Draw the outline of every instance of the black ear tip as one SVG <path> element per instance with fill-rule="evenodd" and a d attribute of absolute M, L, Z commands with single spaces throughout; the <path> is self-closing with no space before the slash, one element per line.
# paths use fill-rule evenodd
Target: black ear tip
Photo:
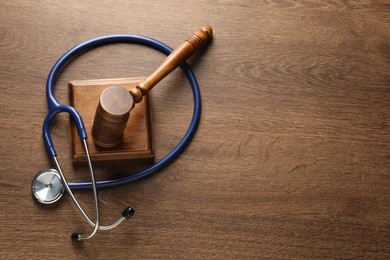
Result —
<path fill-rule="evenodd" d="M 122 216 L 127 219 L 131 218 L 133 216 L 135 212 L 135 210 L 133 208 L 129 207 L 127 208 L 122 212 Z"/>
<path fill-rule="evenodd" d="M 73 233 L 71 236 L 71 240 L 74 242 L 81 242 L 80 238 L 80 234 L 78 233 Z"/>

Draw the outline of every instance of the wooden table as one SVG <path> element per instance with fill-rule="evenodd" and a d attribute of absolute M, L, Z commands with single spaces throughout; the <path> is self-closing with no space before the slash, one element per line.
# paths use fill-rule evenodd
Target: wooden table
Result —
<path fill-rule="evenodd" d="M 330 1 L 320 0 L 298 1 L 104 1 L 23 1 L 3 0 L 0 4 L 0 83 L 1 89 L 0 148 L 0 259 L 40 259 L 44 258 L 93 259 L 187 258 L 244 259 L 390 259 L 390 7 L 387 1 Z M 45 81 L 50 68 L 59 56 L 76 44 L 96 36 L 119 33 L 143 34 L 158 39 L 174 47 L 200 26 L 210 24 L 215 30 L 214 40 L 207 50 L 188 60 L 200 82 L 203 101 L 202 119 L 197 134 L 183 154 L 164 170 L 144 180 L 99 192 L 103 224 L 116 220 L 123 208 L 131 204 L 136 210 L 134 217 L 114 230 L 100 233 L 92 240 L 76 245 L 69 240 L 71 232 L 91 230 L 67 195 L 57 205 L 43 206 L 34 202 L 31 193 L 31 180 L 38 171 L 51 166 L 41 138 L 41 126 L 46 113 Z M 137 45 L 116 44 L 93 50 L 70 63 L 58 78 L 55 94 L 61 102 L 68 102 L 68 81 L 75 80 L 144 76 L 150 73 L 165 57 L 156 51 Z M 189 85 L 182 71 L 177 70 L 153 89 L 153 126 L 157 161 L 176 145 L 185 132 L 192 115 L 192 98 Z M 62 115 L 52 124 L 52 134 L 65 172 L 70 180 L 88 180 L 88 170 L 73 166 L 70 157 L 69 120 L 67 115 Z M 97 166 L 97 177 L 117 176 L 124 171 L 133 171 L 133 167 L 109 167 Z M 93 214 L 92 198 L 90 190 L 76 194 L 89 213 Z"/>

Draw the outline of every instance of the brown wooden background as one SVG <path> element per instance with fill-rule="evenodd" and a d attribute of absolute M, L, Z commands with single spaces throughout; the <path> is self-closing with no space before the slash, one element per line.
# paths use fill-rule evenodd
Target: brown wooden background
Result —
<path fill-rule="evenodd" d="M 263 259 L 390 259 L 390 5 L 388 1 L 332 1 L 318 0 L 296 1 L 256 0 L 151 1 L 20 1 L 2 0 L 0 4 L 0 145 L 0 254 L 1 258 L 92 258 L 109 259 L 170 258 Z M 127 204 L 137 209 L 135 217 L 111 232 L 101 232 L 92 240 L 78 246 L 69 240 L 71 232 L 91 230 L 67 196 L 59 204 L 46 207 L 34 203 L 30 190 L 31 180 L 38 171 L 50 165 L 41 136 L 41 125 L 46 114 L 45 81 L 50 68 L 57 58 L 74 45 L 95 36 L 118 33 L 142 34 L 158 39 L 172 46 L 177 45 L 200 26 L 209 23 L 215 30 L 215 39 L 206 51 L 190 60 L 201 86 L 203 105 L 201 124 L 195 138 L 184 154 L 162 172 L 144 180 L 100 193 L 103 223 L 112 222 Z M 61 102 L 68 102 L 67 81 L 78 79 L 87 79 L 144 76 L 151 72 L 165 56 L 142 46 L 115 44 L 88 52 L 70 64 L 58 78 L 56 93 Z M 191 91 L 183 73 L 178 69 L 153 90 L 153 116 L 157 158 L 161 158 L 174 147 L 186 130 L 192 111 Z M 54 122 L 52 134 L 64 169 L 71 180 L 85 180 L 89 177 L 84 169 L 74 169 L 70 159 L 69 124 L 67 115 L 62 115 Z M 97 168 L 99 177 L 118 174 L 124 168 L 107 166 Z M 89 212 L 93 212 L 90 192 L 77 192 L 78 196 Z"/>

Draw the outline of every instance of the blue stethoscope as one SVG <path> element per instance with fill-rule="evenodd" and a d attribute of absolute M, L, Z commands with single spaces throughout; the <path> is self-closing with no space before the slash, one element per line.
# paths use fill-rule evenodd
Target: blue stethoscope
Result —
<path fill-rule="evenodd" d="M 33 180 L 32 185 L 32 191 L 35 198 L 40 202 L 46 204 L 50 204 L 59 200 L 64 192 L 66 190 L 88 223 L 93 227 L 93 231 L 88 235 L 84 235 L 80 233 L 73 233 L 71 237 L 73 241 L 82 241 L 92 238 L 98 230 L 109 230 L 119 225 L 123 220 L 128 219 L 134 214 L 134 210 L 130 206 L 124 210 L 121 217 L 114 223 L 108 226 L 100 226 L 99 207 L 99 203 L 97 191 L 98 188 L 109 188 L 135 181 L 150 175 L 166 166 L 176 158 L 186 147 L 190 142 L 195 133 L 200 120 L 201 108 L 201 100 L 199 87 L 195 76 L 191 69 L 187 63 L 183 63 L 181 67 L 188 79 L 193 93 L 194 105 L 193 115 L 188 130 L 175 148 L 162 159 L 148 168 L 140 172 L 116 179 L 112 179 L 95 181 L 95 178 L 87 144 L 87 133 L 82 118 L 75 108 L 66 104 L 61 104 L 54 96 L 54 83 L 59 72 L 69 60 L 88 50 L 92 49 L 99 46 L 115 43 L 131 43 L 144 45 L 155 49 L 169 56 L 173 49 L 164 43 L 148 37 L 137 35 L 122 34 L 118 35 L 109 35 L 92 39 L 82 43 L 67 51 L 53 66 L 48 76 L 46 84 L 46 90 L 48 106 L 48 113 L 44 121 L 43 128 L 43 137 L 46 148 L 51 159 L 53 159 L 57 169 L 45 169 L 38 173 Z M 50 132 L 51 121 L 57 114 L 63 112 L 69 113 L 76 126 L 85 151 L 91 178 L 91 182 L 69 183 L 67 182 L 59 163 Z M 93 191 L 95 208 L 95 222 L 93 222 L 83 209 L 73 194 L 72 190 L 83 189 L 90 189 L 91 187 Z"/>

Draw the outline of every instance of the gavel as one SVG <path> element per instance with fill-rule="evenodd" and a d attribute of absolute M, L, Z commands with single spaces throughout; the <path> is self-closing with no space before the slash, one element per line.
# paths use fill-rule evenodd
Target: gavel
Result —
<path fill-rule="evenodd" d="M 111 86 L 107 88 L 101 93 L 95 115 L 92 130 L 92 136 L 95 144 L 103 148 L 113 148 L 120 144 L 122 140 L 122 136 L 127 124 L 130 114 L 136 103 L 140 103 L 145 95 L 158 83 L 195 53 L 196 50 L 207 44 L 212 37 L 213 31 L 210 26 L 202 26 L 199 30 L 188 37 L 185 41 L 172 51 L 172 52 L 162 63 L 159 67 L 141 82 L 129 90 L 118 86 Z"/>

